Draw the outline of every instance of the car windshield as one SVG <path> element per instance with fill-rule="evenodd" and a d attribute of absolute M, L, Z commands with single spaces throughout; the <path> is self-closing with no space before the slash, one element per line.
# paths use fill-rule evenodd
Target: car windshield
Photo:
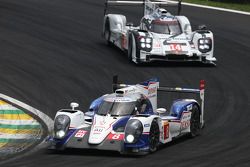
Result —
<path fill-rule="evenodd" d="M 153 32 L 157 33 L 166 34 L 176 35 L 181 33 L 181 31 L 178 21 L 174 20 L 176 21 L 154 21 L 152 22 L 150 30 Z"/>
<path fill-rule="evenodd" d="M 131 115 L 135 109 L 136 103 L 135 101 L 124 102 L 110 101 L 103 101 L 97 112 L 98 115 L 105 115 L 110 114 L 112 116 L 122 116 Z"/>

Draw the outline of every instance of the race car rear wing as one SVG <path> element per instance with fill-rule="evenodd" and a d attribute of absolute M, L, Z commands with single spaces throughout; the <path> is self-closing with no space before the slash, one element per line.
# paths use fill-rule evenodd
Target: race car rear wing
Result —
<path fill-rule="evenodd" d="M 187 93 L 191 93 L 200 95 L 201 104 L 200 102 L 201 108 L 201 123 L 203 128 L 204 124 L 204 104 L 205 88 L 205 80 L 200 80 L 200 88 L 198 89 L 182 88 L 178 87 L 174 88 L 170 87 L 160 87 L 159 86 L 158 91 L 169 92 Z"/>
<path fill-rule="evenodd" d="M 201 122 L 202 128 L 204 125 L 204 107 L 205 89 L 205 80 L 200 80 L 200 88 L 198 89 L 185 88 L 177 87 L 174 88 L 174 87 L 159 86 L 157 89 L 157 93 L 159 91 L 166 92 L 170 92 L 185 93 L 198 94 L 200 98 L 200 102 L 201 116 Z M 120 83 L 119 83 L 117 74 L 114 77 L 113 75 L 112 89 L 114 93 L 117 89 L 128 87 L 133 85 L 126 84 Z"/>
<path fill-rule="evenodd" d="M 178 15 L 180 15 L 181 9 L 181 4 L 182 0 L 175 1 L 171 0 L 156 0 L 152 1 L 148 0 L 134 1 L 116 0 L 106 0 L 105 2 L 104 15 L 106 15 L 107 11 L 109 6 L 134 6 L 143 5 L 144 10 L 143 11 L 143 15 L 146 15 L 153 11 L 160 6 L 177 6 L 178 8 Z"/>

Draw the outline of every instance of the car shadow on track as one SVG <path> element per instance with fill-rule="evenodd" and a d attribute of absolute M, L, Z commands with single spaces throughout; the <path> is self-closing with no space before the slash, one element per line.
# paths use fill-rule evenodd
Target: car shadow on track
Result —
<path fill-rule="evenodd" d="M 47 149 L 46 154 L 50 154 L 63 155 L 67 155 L 84 156 L 92 156 L 109 157 L 126 157 L 128 158 L 133 157 L 135 156 L 129 155 L 125 155 L 118 153 L 120 152 L 112 151 L 99 150 L 85 149 L 70 148 L 66 148 L 68 149 L 62 151 L 48 150 Z"/>
<path fill-rule="evenodd" d="M 207 67 L 211 68 L 212 67 L 216 67 L 216 65 L 215 64 L 203 63 L 196 61 L 198 62 L 193 62 L 191 61 L 187 62 L 169 61 L 155 61 L 148 63 L 135 64 L 135 63 L 129 61 L 127 57 L 127 53 L 121 50 L 117 47 L 113 45 L 108 45 L 104 43 L 98 43 L 101 47 L 105 47 L 108 49 L 112 49 L 116 59 L 115 61 L 119 61 L 119 63 L 123 64 L 127 64 L 136 67 L 154 67 L 152 68 L 159 67 L 172 67 L 170 68 L 177 67 L 190 67 L 192 68 L 197 67 L 201 67 L 205 68 Z M 119 55 L 119 57 L 116 56 Z"/>
<path fill-rule="evenodd" d="M 45 154 L 56 155 L 63 155 L 68 156 L 66 155 L 83 156 L 92 156 L 97 157 L 95 156 L 104 157 L 111 157 L 130 158 L 141 158 L 155 154 L 159 151 L 159 152 L 164 149 L 167 149 L 176 145 L 177 144 L 183 143 L 186 142 L 192 138 L 188 136 L 183 136 L 181 137 L 176 139 L 169 143 L 159 146 L 158 150 L 156 152 L 152 153 L 145 154 L 141 155 L 133 154 L 120 154 L 119 152 L 115 151 L 96 150 L 90 149 L 84 149 L 70 148 L 66 148 L 68 149 L 61 151 L 51 150 L 47 150 L 46 149 Z"/>

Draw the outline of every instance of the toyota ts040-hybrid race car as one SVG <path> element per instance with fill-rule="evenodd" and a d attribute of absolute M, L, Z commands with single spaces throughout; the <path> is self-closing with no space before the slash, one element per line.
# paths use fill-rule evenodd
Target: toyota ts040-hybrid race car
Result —
<path fill-rule="evenodd" d="M 159 82 L 157 78 L 154 78 L 139 84 L 131 85 L 117 83 L 117 77 L 115 77 L 113 84 L 114 93 L 104 95 L 93 101 L 89 108 L 89 111 L 84 113 L 76 108 L 79 104 L 75 103 L 71 103 L 72 109 L 62 109 L 57 112 L 54 121 L 54 133 L 48 140 L 50 144 L 49 149 L 62 150 L 69 148 L 108 150 L 117 151 L 123 154 L 144 154 L 156 151 L 159 146 L 167 143 L 181 136 L 186 135 L 193 137 L 198 135 L 204 125 L 204 84 L 204 79 L 200 83 L 200 89 L 179 88 L 163 87 L 159 87 Z M 171 111 L 167 113 L 165 108 L 157 108 L 157 91 L 198 94 L 199 100 L 191 99 L 179 99 L 172 102 Z"/>
<path fill-rule="evenodd" d="M 144 63 L 154 61 L 196 61 L 215 65 L 216 58 L 213 56 L 214 48 L 214 42 L 213 33 L 207 29 L 205 25 L 200 25 L 197 31 L 192 31 L 190 23 L 187 17 L 178 15 L 173 15 L 165 9 L 158 6 L 171 5 L 173 4 L 178 5 L 178 14 L 180 14 L 181 4 L 181 0 L 178 2 L 169 1 L 167 0 L 159 2 L 146 0 L 142 1 L 116 1 L 106 0 L 105 7 L 103 29 L 103 36 L 108 44 L 113 44 L 125 52 L 126 52 L 129 60 L 135 63 Z M 137 5 L 139 4 L 144 5 L 144 15 L 141 20 L 139 26 L 135 26 L 131 23 L 127 23 L 125 16 L 120 14 L 107 14 L 107 10 L 110 5 L 114 6 L 119 5 Z"/>

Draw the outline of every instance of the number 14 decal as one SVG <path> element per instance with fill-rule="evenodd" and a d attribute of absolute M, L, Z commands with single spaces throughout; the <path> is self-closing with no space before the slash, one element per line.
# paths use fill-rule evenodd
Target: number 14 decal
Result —
<path fill-rule="evenodd" d="M 182 47 L 181 44 L 170 44 L 170 49 L 173 51 L 182 51 Z"/>

